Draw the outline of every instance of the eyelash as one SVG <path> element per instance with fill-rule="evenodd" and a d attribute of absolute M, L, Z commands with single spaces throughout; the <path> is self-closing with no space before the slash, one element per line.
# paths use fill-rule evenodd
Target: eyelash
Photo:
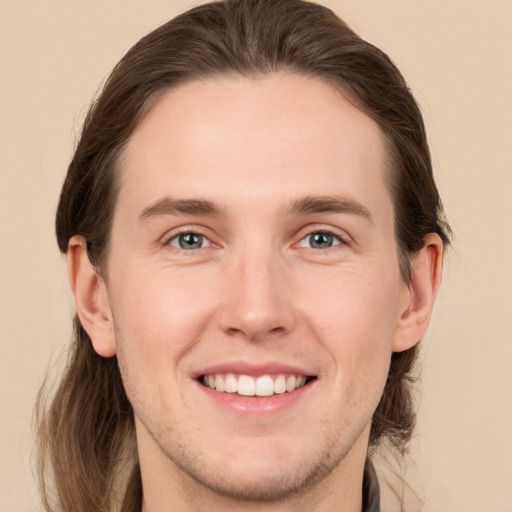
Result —
<path fill-rule="evenodd" d="M 327 249 L 339 246 L 346 246 L 350 245 L 349 241 L 339 233 L 333 231 L 328 229 L 314 229 L 307 232 L 299 241 L 300 242 L 294 244 L 295 247 L 300 247 L 320 253 L 325 253 Z M 166 237 L 163 241 L 163 246 L 170 246 L 176 249 L 188 252 L 192 252 L 198 249 L 202 249 L 216 246 L 207 235 L 204 234 L 197 230 L 187 230 L 185 229 L 177 233 L 173 233 L 172 236 Z M 326 248 L 305 247 L 302 243 L 315 235 L 326 235 L 334 239 L 334 243 Z M 199 247 L 186 249 L 178 246 L 179 244 L 179 238 L 185 235 L 192 235 L 201 238 L 202 242 L 207 241 L 208 245 Z M 173 245 L 172 241 L 176 241 L 178 245 Z"/>
<path fill-rule="evenodd" d="M 349 245 L 348 241 L 338 233 L 328 229 L 319 229 L 310 231 L 304 236 L 300 240 L 297 245 L 297 246 L 306 248 L 313 251 L 321 253 L 326 251 L 328 249 L 339 246 L 344 246 Z M 325 248 L 305 247 L 301 244 L 306 240 L 310 239 L 315 235 L 326 235 L 334 239 L 334 243 L 328 247 Z"/>
<path fill-rule="evenodd" d="M 196 248 L 196 249 L 210 247 L 214 245 L 212 241 L 204 234 L 194 230 L 183 230 L 183 231 L 176 233 L 169 237 L 164 240 L 164 245 L 172 247 L 176 249 L 181 250 L 188 252 L 195 250 L 195 249 L 187 249 L 178 246 L 172 245 L 172 241 L 176 240 L 179 245 L 179 240 L 181 236 L 190 235 L 195 236 L 202 239 L 203 242 L 207 240 L 208 244 L 206 247 L 200 247 Z"/>

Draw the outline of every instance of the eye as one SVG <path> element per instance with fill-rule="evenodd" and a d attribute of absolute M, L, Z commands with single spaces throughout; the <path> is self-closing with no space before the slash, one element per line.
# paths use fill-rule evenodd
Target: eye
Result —
<path fill-rule="evenodd" d="M 185 232 L 187 233 L 182 233 L 171 238 L 168 243 L 170 246 L 186 250 L 191 250 L 198 249 L 210 246 L 211 242 L 203 235 L 191 232 Z"/>
<path fill-rule="evenodd" d="M 299 247 L 303 247 L 315 249 L 327 249 L 333 246 L 338 245 L 342 243 L 341 238 L 329 232 L 319 231 L 310 234 L 303 238 L 299 243 Z"/>

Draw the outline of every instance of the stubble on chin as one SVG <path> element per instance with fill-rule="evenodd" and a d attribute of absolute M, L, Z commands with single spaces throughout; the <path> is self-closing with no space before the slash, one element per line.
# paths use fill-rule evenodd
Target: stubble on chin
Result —
<path fill-rule="evenodd" d="M 302 461 L 280 461 L 279 466 L 273 465 L 271 472 L 254 468 L 243 475 L 236 467 L 226 465 L 221 469 L 205 462 L 209 459 L 198 452 L 197 448 L 189 446 L 174 439 L 171 447 L 169 441 L 173 431 L 168 430 L 152 437 L 171 464 L 176 467 L 181 475 L 181 487 L 185 496 L 190 500 L 205 504 L 204 499 L 208 499 L 208 495 L 242 503 L 276 503 L 292 500 L 299 501 L 315 487 L 325 487 L 321 484 L 329 478 L 342 462 L 359 436 L 342 449 L 338 444 L 337 440 L 326 439 L 323 445 L 314 452 L 305 454 Z"/>

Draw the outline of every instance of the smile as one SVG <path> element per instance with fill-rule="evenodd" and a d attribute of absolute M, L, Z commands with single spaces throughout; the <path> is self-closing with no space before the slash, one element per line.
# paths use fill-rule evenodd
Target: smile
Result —
<path fill-rule="evenodd" d="M 241 396 L 253 396 L 266 397 L 278 394 L 289 393 L 298 389 L 304 386 L 311 381 L 315 377 L 308 377 L 304 375 L 282 373 L 273 375 L 269 374 L 262 375 L 257 377 L 243 374 L 225 373 L 219 373 L 215 374 L 203 375 L 200 379 L 200 383 L 216 391 L 223 393 L 237 394 Z"/>

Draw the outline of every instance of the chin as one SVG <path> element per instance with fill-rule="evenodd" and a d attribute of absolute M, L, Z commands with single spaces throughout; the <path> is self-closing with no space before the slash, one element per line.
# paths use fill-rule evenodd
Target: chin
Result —
<path fill-rule="evenodd" d="M 310 468 L 308 472 L 298 472 L 288 467 L 282 468 L 280 472 L 267 472 L 266 476 L 258 470 L 245 475 L 237 474 L 202 474 L 198 472 L 188 472 L 189 476 L 193 478 L 196 483 L 220 496 L 238 501 L 257 502 L 280 502 L 300 494 L 317 482 L 330 472 L 328 468 L 322 467 Z"/>
<path fill-rule="evenodd" d="M 203 457 L 173 459 L 174 464 L 189 477 L 192 487 L 210 491 L 219 496 L 236 501 L 277 503 L 294 497 L 298 497 L 313 487 L 333 472 L 345 456 L 346 452 L 337 453 L 331 447 L 318 453 L 310 453 L 300 460 L 289 457 L 269 458 L 248 457 L 244 455 L 227 457 L 222 458 L 223 463 L 206 463 Z"/>

